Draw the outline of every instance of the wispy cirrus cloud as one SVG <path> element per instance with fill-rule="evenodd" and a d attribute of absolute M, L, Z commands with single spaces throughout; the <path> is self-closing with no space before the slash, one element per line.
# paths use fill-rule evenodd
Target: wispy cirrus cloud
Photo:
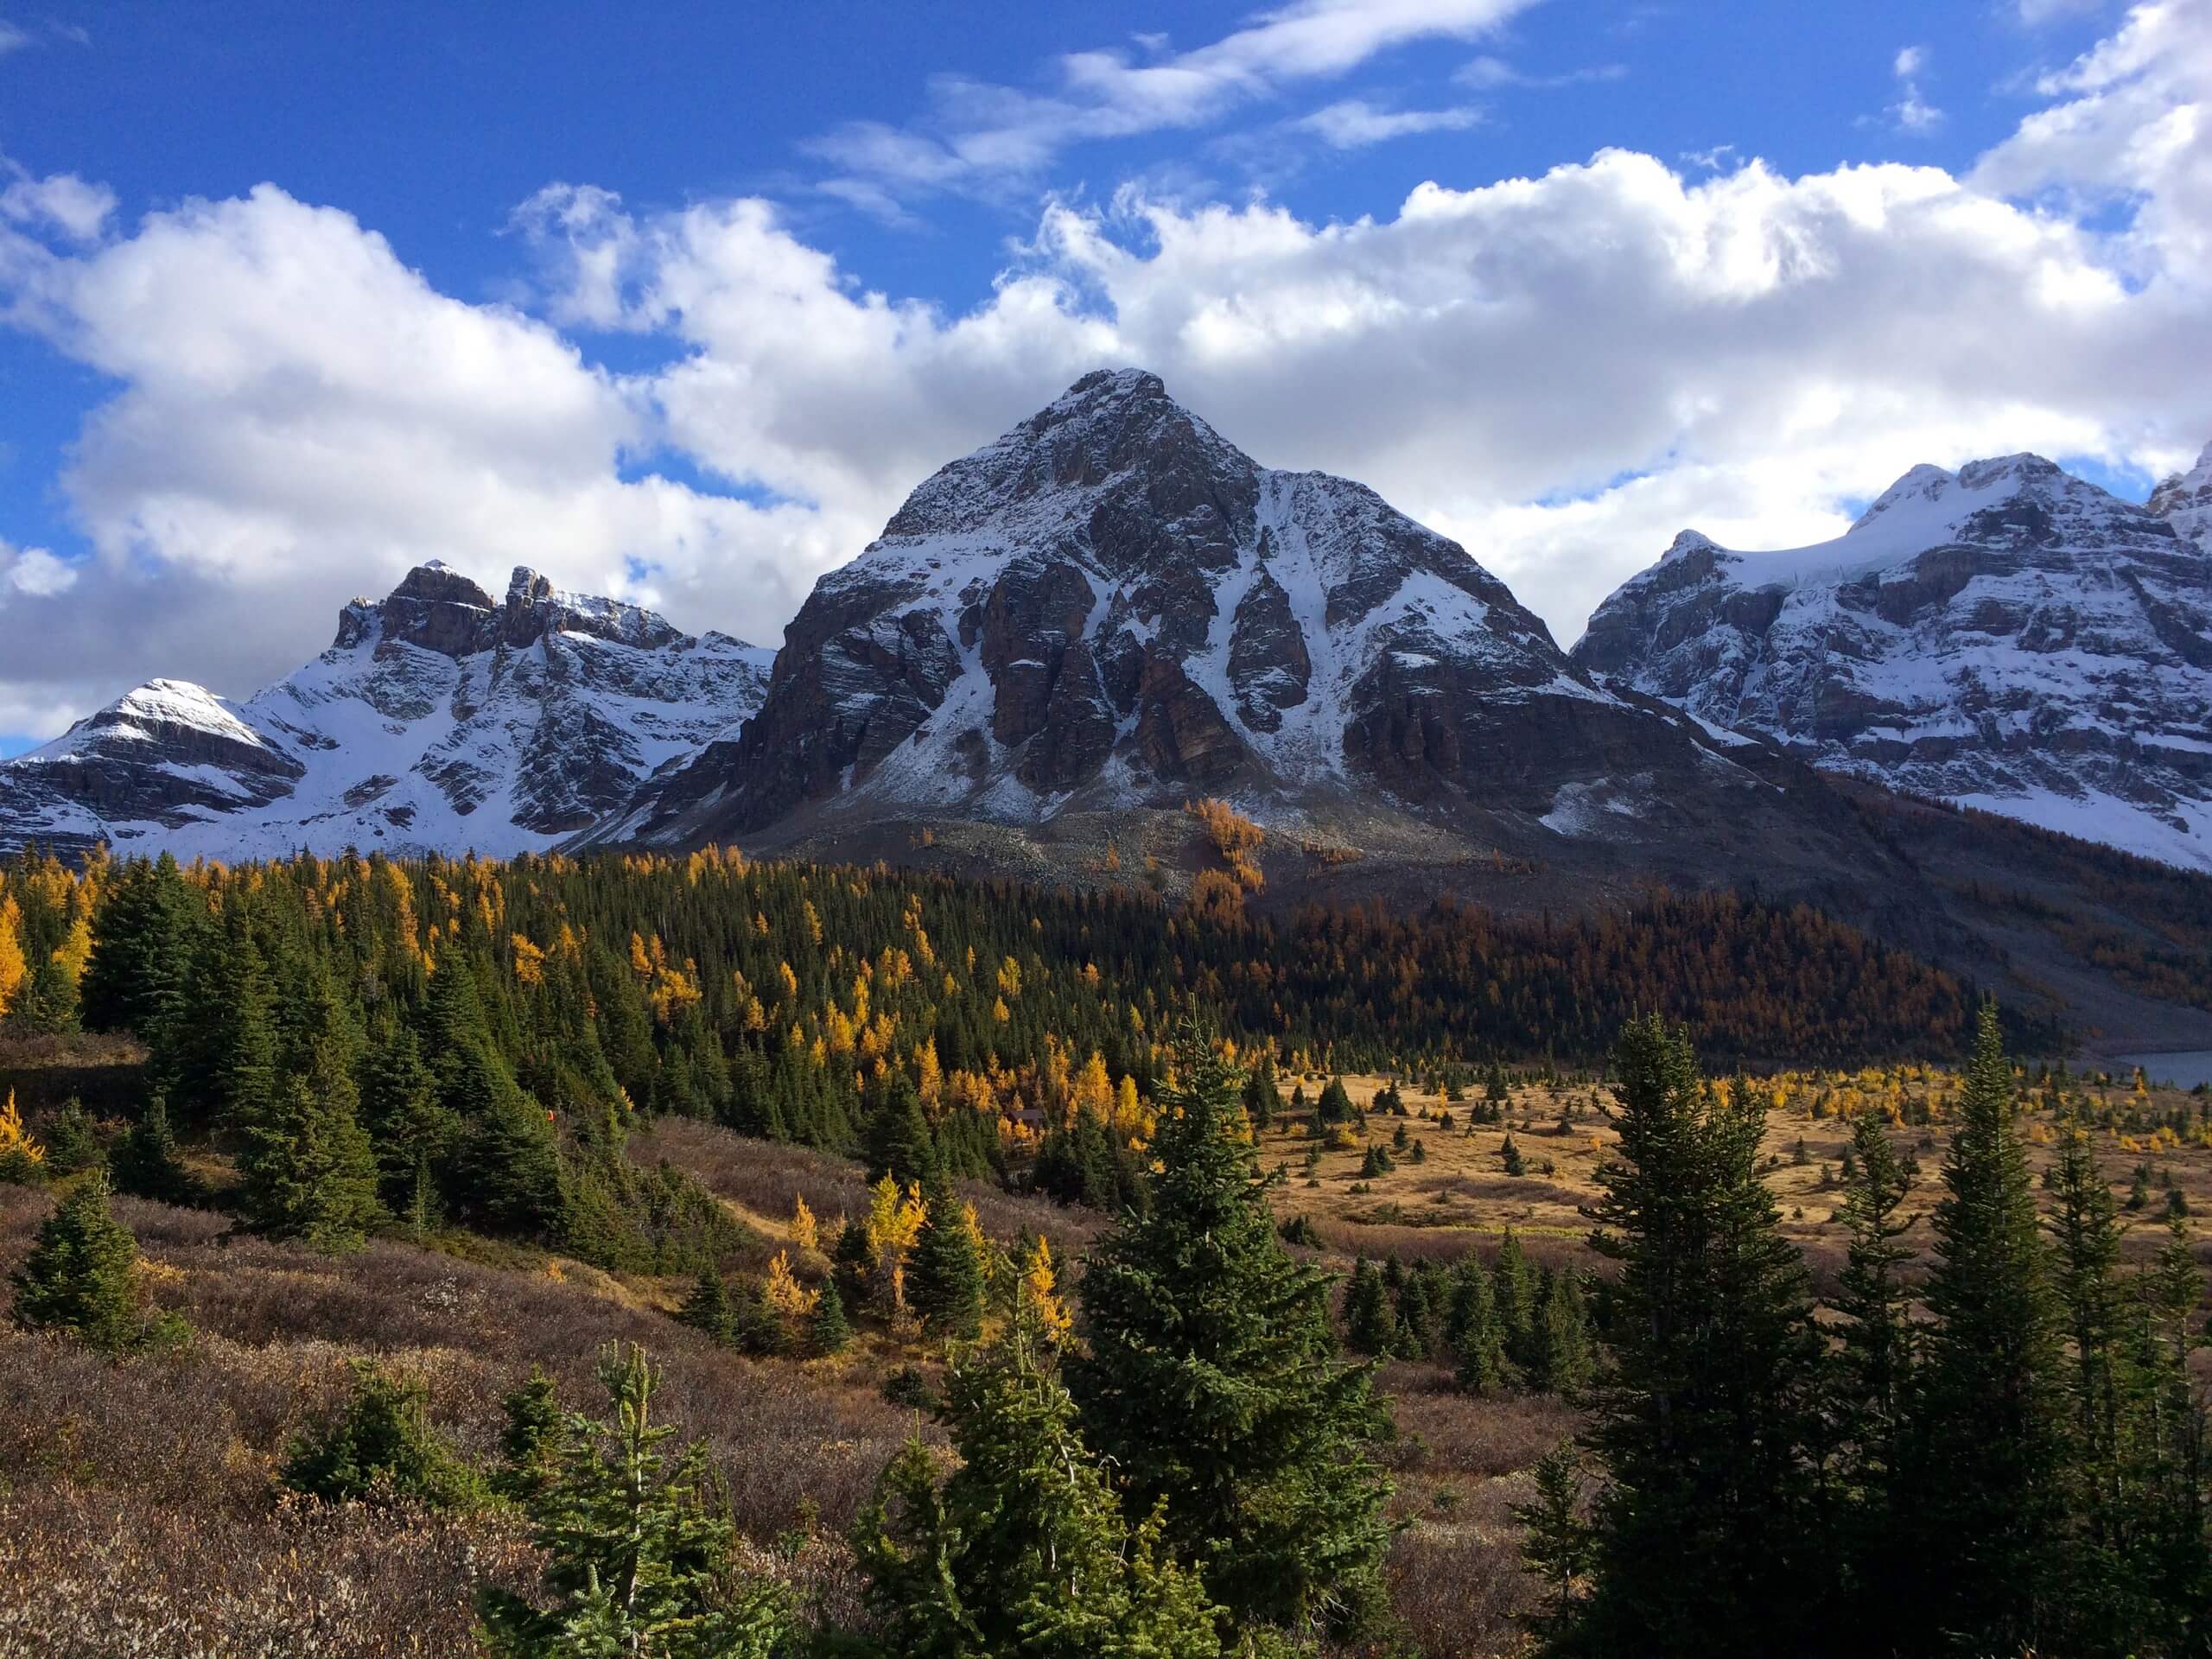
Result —
<path fill-rule="evenodd" d="M 1290 124 L 1294 130 L 1314 134 L 1335 149 L 1353 149 L 1402 137 L 1435 131 L 1465 130 L 1481 124 L 1482 111 L 1471 106 L 1402 111 L 1378 107 L 1364 99 L 1352 99 L 1330 104 Z"/>
<path fill-rule="evenodd" d="M 925 113 L 910 124 L 853 121 L 804 143 L 803 149 L 836 169 L 821 188 L 871 212 L 897 213 L 912 196 L 945 191 L 992 191 L 1035 181 L 1065 150 L 1081 143 L 1210 124 L 1237 107 L 1278 96 L 1290 87 L 1339 78 L 1389 49 L 1427 39 L 1476 40 L 1533 4 L 1536 0 L 1297 0 L 1255 15 L 1243 27 L 1207 45 L 1177 53 L 1159 35 L 1140 36 L 1132 48 L 1106 48 L 1064 54 L 1055 60 L 1045 90 L 1032 91 L 957 75 L 932 79 Z M 1324 137 L 1376 129 L 1345 116 L 1312 129 Z"/>
<path fill-rule="evenodd" d="M 1607 63 L 1551 73 L 1530 73 L 1497 56 L 1482 55 L 1462 66 L 1452 77 L 1455 83 L 1479 92 L 1511 88 L 1548 90 L 1581 84 L 1617 80 L 1624 78 L 1628 72 L 1624 63 Z"/>

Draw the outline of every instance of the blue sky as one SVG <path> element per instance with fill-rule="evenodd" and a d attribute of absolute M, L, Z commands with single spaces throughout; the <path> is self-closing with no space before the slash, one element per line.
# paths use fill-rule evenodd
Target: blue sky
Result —
<path fill-rule="evenodd" d="M 132 5 L 0 10 L 0 748 L 17 749 L 143 677 L 175 673 L 237 696 L 322 646 L 335 602 L 435 555 L 499 582 L 512 562 L 664 603 L 680 623 L 771 639 L 817 573 L 850 556 L 920 475 L 1043 402 L 1092 361 L 1139 359 L 1262 460 L 1351 473 L 1464 541 L 1571 639 L 1592 602 L 1688 522 L 1775 544 L 1816 538 L 1910 461 L 2038 446 L 2134 493 L 2212 434 L 2212 397 L 2174 367 L 2133 361 L 2202 320 L 2203 139 L 2152 162 L 2115 139 L 2204 105 L 2202 0 L 2136 7 L 2024 0 L 1837 7 L 1497 0 L 1295 0 L 1280 8 L 1157 5 L 541 8 Z M 2008 296 L 2048 315 L 1991 323 Z"/>

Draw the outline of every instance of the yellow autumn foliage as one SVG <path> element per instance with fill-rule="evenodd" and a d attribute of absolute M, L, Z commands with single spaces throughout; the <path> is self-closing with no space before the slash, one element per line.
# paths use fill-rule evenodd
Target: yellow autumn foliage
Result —
<path fill-rule="evenodd" d="M 10 1090 L 0 1111 L 0 1163 L 25 1159 L 33 1163 L 43 1163 L 45 1150 L 25 1129 L 17 1108 L 14 1091 Z"/>
<path fill-rule="evenodd" d="M 768 1306 L 779 1316 L 790 1319 L 802 1319 L 812 1312 L 819 1299 L 819 1293 L 800 1284 L 791 1271 L 788 1251 L 779 1250 L 768 1266 L 762 1294 Z"/>
<path fill-rule="evenodd" d="M 6 1014 L 16 998 L 28 975 L 28 966 L 21 941 L 21 910 L 12 894 L 0 894 L 0 1014 Z"/>

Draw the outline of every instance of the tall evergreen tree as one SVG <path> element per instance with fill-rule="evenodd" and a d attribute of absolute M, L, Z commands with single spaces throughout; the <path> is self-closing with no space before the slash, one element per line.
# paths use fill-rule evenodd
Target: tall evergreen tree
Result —
<path fill-rule="evenodd" d="M 1537 1320 L 1536 1276 L 1516 1234 L 1507 1226 L 1492 1270 L 1497 1320 L 1512 1377 L 1525 1379 L 1534 1368 Z"/>
<path fill-rule="evenodd" d="M 156 863 L 133 860 L 124 866 L 103 892 L 95 912 L 92 948 L 79 988 L 82 1020 L 87 1027 L 98 1031 L 128 1031 L 151 1038 L 176 994 L 190 920 L 191 894 L 172 856 L 165 853 Z"/>
<path fill-rule="evenodd" d="M 1395 1329 L 1382 1274 L 1372 1262 L 1363 1256 L 1357 1261 L 1346 1288 L 1343 1308 L 1346 1344 L 1357 1353 L 1376 1357 L 1387 1357 L 1390 1351 Z"/>
<path fill-rule="evenodd" d="M 866 1154 L 871 1183 L 888 1173 L 903 1186 L 925 1181 L 940 1165 L 931 1132 L 913 1084 L 902 1071 L 888 1074 L 880 1096 L 868 1119 L 866 1132 Z"/>
<path fill-rule="evenodd" d="M 1993 1004 L 1983 1004 L 1934 1219 L 1936 1259 L 1923 1294 L 1930 1315 L 1916 1402 L 1907 1478 L 1914 1497 L 1911 1545 L 1923 1569 L 1914 1586 L 1916 1620 L 1969 1652 L 2014 1652 L 2042 1649 L 2056 1629 L 2063 1589 L 2052 1565 L 2063 1552 L 2067 1425 L 2058 1318 L 2024 1151 L 2014 1119 L 2012 1080 Z"/>
<path fill-rule="evenodd" d="M 2211 1344 L 2200 1313 L 2205 1287 L 2185 1221 L 2177 1216 L 2169 1219 L 2166 1240 L 2136 1285 L 2130 1342 L 2133 1389 L 2130 1405 L 2129 1453 L 2123 1476 L 2138 1505 L 2133 1547 L 2123 1565 L 2129 1604 L 2139 1610 L 2139 1629 L 2132 1632 L 2140 1652 L 2197 1656 L 2212 1654 L 2212 1417 L 2205 1390 L 2191 1371 L 2191 1356 Z"/>
<path fill-rule="evenodd" d="M 1914 1500 L 1904 1484 L 1903 1456 L 1919 1336 L 1913 1312 L 1915 1292 L 1904 1272 L 1915 1253 L 1898 1242 L 1912 1223 L 1901 1211 L 1916 1183 L 1913 1170 L 1895 1151 L 1879 1114 L 1863 1110 L 1853 1122 L 1852 1175 L 1842 1211 L 1851 1239 L 1834 1307 L 1841 1319 L 1834 1391 L 1834 1430 L 1840 1449 L 1846 1533 L 1840 1549 L 1854 1620 L 1874 1651 L 1888 1651 L 1904 1638 L 1891 1589 L 1909 1575 L 1900 1519 Z"/>
<path fill-rule="evenodd" d="M 228 1137 L 237 1137 L 266 1112 L 274 1100 L 278 1068 L 271 983 L 249 919 L 244 896 L 233 894 L 219 919 L 198 928 L 176 995 L 168 1001 L 152 1042 L 151 1071 L 175 1114 Z"/>
<path fill-rule="evenodd" d="M 1714 1090 L 1701 1078 L 1687 1036 L 1652 1017 L 1630 1023 L 1615 1050 L 1618 1152 L 1599 1170 L 1592 1247 L 1621 1264 L 1607 1287 L 1613 1363 L 1590 1397 L 1593 1416 L 1585 1441 L 1605 1476 L 1592 1515 L 1592 1594 L 1561 1618 L 1550 1643 L 1560 1653 L 1745 1656 L 1815 1651 L 1826 1561 L 1815 1470 L 1821 1338 L 1813 1321 L 1808 1273 L 1796 1248 L 1781 1235 L 1775 1202 L 1757 1173 L 1764 1109 L 1747 1090 Z"/>
<path fill-rule="evenodd" d="M 2077 1109 L 2063 1125 L 2060 1156 L 2050 1172 L 2053 1284 L 2071 1356 L 2067 1378 L 2073 1438 L 2066 1448 L 2067 1505 L 2078 1535 L 2071 1540 L 2064 1559 L 2071 1586 L 2063 1598 L 2064 1625 L 2081 1652 L 2127 1652 L 2133 1616 L 2124 1588 L 2139 1512 L 2127 1475 L 2128 1404 L 2136 1389 L 2124 1340 L 2123 1296 L 2117 1275 L 2122 1230 L 2118 1206 Z"/>
<path fill-rule="evenodd" d="M 1283 1102 L 1276 1081 L 1274 1060 L 1271 1056 L 1263 1055 L 1260 1061 L 1250 1069 L 1246 1080 L 1243 1100 L 1248 1117 L 1255 1130 L 1265 1131 L 1282 1112 Z"/>
<path fill-rule="evenodd" d="M 1595 1370 L 1594 1338 L 1581 1275 L 1571 1268 L 1547 1274 L 1534 1336 L 1530 1382 L 1540 1390 L 1571 1397 L 1592 1382 Z"/>
<path fill-rule="evenodd" d="M 1454 1271 L 1446 1331 L 1447 1343 L 1454 1357 L 1459 1386 L 1479 1395 L 1497 1395 L 1505 1389 L 1510 1370 L 1491 1275 L 1471 1249 Z"/>
<path fill-rule="evenodd" d="M 299 1240 L 325 1253 L 340 1254 L 358 1249 L 384 1212 L 377 1198 L 377 1171 L 372 1147 L 353 1116 L 350 1091 L 340 1074 L 319 1079 L 311 1074 L 295 1074 L 278 1086 L 276 1102 L 249 1130 L 241 1162 L 245 1179 L 240 1207 L 248 1227 L 273 1237 Z"/>
<path fill-rule="evenodd" d="M 908 1262 L 906 1283 L 908 1300 L 932 1335 L 970 1340 L 979 1332 L 984 1301 L 984 1268 L 963 1205 L 940 1166 L 931 1163 L 923 1190 L 926 1211 Z"/>
<path fill-rule="evenodd" d="M 379 1192 L 387 1206 L 398 1213 L 413 1207 L 419 1177 L 446 1166 L 461 1134 L 461 1121 L 442 1098 L 436 1075 L 423 1058 L 419 1038 L 408 1024 L 388 1017 L 377 1030 L 360 1066 L 360 1116 L 375 1147 L 379 1173 Z"/>
<path fill-rule="evenodd" d="M 869 1603 L 887 1624 L 888 1650 L 910 1659 L 1216 1659 L 1223 1647 L 1198 1576 L 1165 1557 L 1160 1509 L 1133 1529 L 1077 1430 L 1075 1406 L 1052 1370 L 1050 1348 L 1030 1311 L 1019 1307 L 1008 1334 L 952 1366 L 939 1414 L 962 1462 L 940 1486 L 935 1460 L 916 1439 L 887 1468 L 853 1535 Z"/>
<path fill-rule="evenodd" d="M 1254 1146 L 1239 1133 L 1238 1078 L 1203 1039 L 1187 1030 L 1177 1046 L 1174 1087 L 1161 1090 L 1149 1214 L 1126 1217 L 1091 1249 L 1082 1283 L 1082 1325 L 1087 1351 L 1070 1367 L 1069 1382 L 1096 1449 L 1127 1475 L 1129 1512 L 1141 1517 L 1168 1502 L 1167 1542 L 1180 1560 L 1203 1563 L 1208 1592 L 1241 1624 L 1270 1623 L 1298 1629 L 1354 1624 L 1377 1605 L 1388 1486 L 1368 1452 L 1388 1423 L 1372 1395 L 1368 1371 L 1339 1362 L 1327 1276 L 1295 1261 L 1277 1237 Z"/>

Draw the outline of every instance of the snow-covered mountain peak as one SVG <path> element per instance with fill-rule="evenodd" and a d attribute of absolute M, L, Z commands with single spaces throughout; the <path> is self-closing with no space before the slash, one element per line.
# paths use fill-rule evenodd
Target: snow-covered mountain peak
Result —
<path fill-rule="evenodd" d="M 1910 468 L 1867 507 L 1851 527 L 1853 532 L 1859 531 L 1879 521 L 1885 514 L 1908 510 L 1913 504 L 1934 502 L 1940 499 L 1957 480 L 1958 475 L 1942 467 L 1922 462 Z"/>
<path fill-rule="evenodd" d="M 1390 798 L 1440 811 L 1471 800 L 1541 817 L 1561 783 L 1599 777 L 1614 723 L 1640 721 L 1560 654 L 1543 625 L 1460 547 L 1402 515 L 1365 486 L 1325 474 L 1265 469 L 1174 400 L 1155 375 L 1125 369 L 1091 374 L 996 440 L 924 480 L 859 558 L 823 579 L 789 628 L 766 704 L 738 736 L 649 787 L 635 809 L 594 835 L 672 842 L 749 834 L 807 806 L 864 804 L 1030 822 L 1071 810 L 1179 802 L 1196 791 L 1230 792 L 1262 807 L 1326 794 Z"/>
<path fill-rule="evenodd" d="M 2212 555 L 2212 443 L 2208 443 L 2191 470 L 2164 479 L 2153 490 L 2147 503 L 2148 510 L 2172 524 L 2177 533 Z"/>
<path fill-rule="evenodd" d="M 2186 537 L 2189 492 L 2176 480 L 2164 512 L 2124 501 L 2039 456 L 2024 454 L 1907 472 L 1840 538 L 1775 552 L 1676 548 L 1607 598 L 1574 650 L 1578 662 L 1628 688 L 1676 702 L 1705 721 L 1774 736 L 1821 765 L 1925 794 L 1948 797 L 2182 862 L 2212 867 L 2212 556 Z"/>
<path fill-rule="evenodd" d="M 1685 529 L 1678 533 L 1662 556 L 1662 563 L 1681 561 L 1701 553 L 1719 551 L 1718 544 L 1704 534 L 1694 529 Z"/>
<path fill-rule="evenodd" d="M 383 601 L 356 600 L 343 609 L 334 644 L 318 658 L 238 706 L 188 683 L 159 679 L 134 690 L 44 747 L 0 767 L 0 849 L 35 841 L 70 848 L 106 840 L 130 851 L 160 849 L 226 859 L 307 849 L 518 852 L 549 847 L 623 804 L 645 776 L 692 753 L 760 705 L 771 654 L 719 633 L 690 639 L 653 613 L 622 602 L 560 592 L 533 569 L 517 568 L 500 602 L 465 575 L 435 560 L 413 569 Z"/>

